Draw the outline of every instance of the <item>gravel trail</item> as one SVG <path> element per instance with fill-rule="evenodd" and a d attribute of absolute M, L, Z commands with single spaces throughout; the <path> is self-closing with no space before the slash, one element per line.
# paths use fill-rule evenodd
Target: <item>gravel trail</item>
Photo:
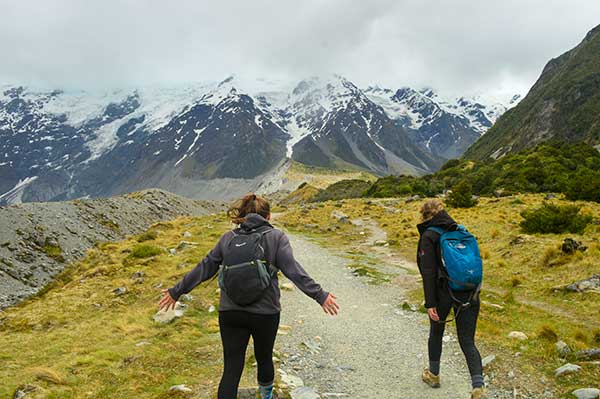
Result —
<path fill-rule="evenodd" d="M 349 261 L 298 235 L 289 234 L 296 258 L 304 267 L 324 288 L 337 296 L 342 309 L 339 317 L 326 316 L 317 305 L 298 290 L 284 291 L 282 297 L 282 328 L 276 344 L 283 356 L 280 367 L 284 372 L 300 377 L 306 386 L 313 388 L 323 397 L 362 398 L 367 397 L 392 399 L 441 398 L 470 398 L 470 385 L 466 365 L 452 328 L 448 329 L 442 360 L 442 388 L 433 390 L 421 382 L 420 375 L 427 362 L 427 347 L 428 323 L 425 314 L 402 310 L 398 306 L 404 302 L 402 286 L 397 284 L 368 285 L 360 278 L 354 276 L 346 266 Z M 397 280 L 408 276 L 404 269 L 394 268 Z M 391 268 L 387 264 L 385 272 Z"/>

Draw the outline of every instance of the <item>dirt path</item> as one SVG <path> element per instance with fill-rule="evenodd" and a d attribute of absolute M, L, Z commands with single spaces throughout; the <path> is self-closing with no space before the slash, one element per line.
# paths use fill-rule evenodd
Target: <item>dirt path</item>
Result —
<path fill-rule="evenodd" d="M 327 317 L 317 304 L 297 290 L 283 292 L 282 334 L 278 338 L 277 346 L 284 356 L 280 368 L 286 373 L 300 377 L 305 385 L 315 389 L 322 397 L 407 399 L 428 398 L 470 398 L 470 379 L 452 327 L 446 334 L 442 362 L 442 389 L 431 390 L 420 381 L 420 375 L 427 362 L 427 348 L 428 324 L 426 316 L 420 313 L 402 310 L 397 306 L 403 302 L 403 288 L 397 284 L 369 285 L 351 273 L 346 266 L 349 261 L 300 236 L 289 234 L 296 257 L 309 273 L 326 289 L 336 294 L 343 311 L 337 318 Z M 397 278 L 402 279 L 409 272 L 390 263 L 383 266 L 387 273 L 393 269 Z M 489 397 L 507 397 L 497 393 Z"/>

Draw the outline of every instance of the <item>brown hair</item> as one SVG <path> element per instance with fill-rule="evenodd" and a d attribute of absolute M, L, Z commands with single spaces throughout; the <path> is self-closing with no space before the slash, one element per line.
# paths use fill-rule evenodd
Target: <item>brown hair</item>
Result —
<path fill-rule="evenodd" d="M 233 223 L 240 224 L 244 222 L 247 214 L 251 213 L 255 213 L 267 218 L 270 214 L 270 203 L 265 199 L 255 194 L 251 193 L 236 201 L 231 205 L 227 212 L 228 217 L 230 217 Z"/>
<path fill-rule="evenodd" d="M 444 205 L 440 200 L 434 199 L 433 200 L 429 200 L 425 202 L 422 206 L 420 210 L 422 221 L 428 221 L 440 212 L 444 210 Z"/>

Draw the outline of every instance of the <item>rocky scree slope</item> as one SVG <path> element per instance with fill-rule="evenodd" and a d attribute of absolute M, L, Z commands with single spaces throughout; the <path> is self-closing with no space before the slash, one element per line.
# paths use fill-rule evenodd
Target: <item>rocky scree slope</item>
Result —
<path fill-rule="evenodd" d="M 183 198 L 158 189 L 152 189 L 112 198 L 58 202 L 18 204 L 0 208 L 0 309 L 17 303 L 38 292 L 70 263 L 83 257 L 87 249 L 100 241 L 118 240 L 145 230 L 153 223 L 174 219 L 179 216 L 196 216 L 215 212 L 223 209 L 222 204 Z"/>

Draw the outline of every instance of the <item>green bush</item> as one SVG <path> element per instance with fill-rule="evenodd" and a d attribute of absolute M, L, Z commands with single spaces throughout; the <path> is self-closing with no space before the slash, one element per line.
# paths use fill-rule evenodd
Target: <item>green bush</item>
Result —
<path fill-rule="evenodd" d="M 458 159 L 450 159 L 439 169 L 442 170 L 446 170 L 451 168 L 456 167 L 460 165 L 460 160 Z"/>
<path fill-rule="evenodd" d="M 317 194 L 314 198 L 314 202 L 319 202 L 331 200 L 338 200 L 350 198 L 357 198 L 362 197 L 365 191 L 371 186 L 370 182 L 357 179 L 349 179 L 347 180 L 342 180 L 331 185 Z"/>
<path fill-rule="evenodd" d="M 163 251 L 161 248 L 146 244 L 142 244 L 134 246 L 129 256 L 136 258 L 145 258 L 150 257 L 161 254 Z"/>
<path fill-rule="evenodd" d="M 433 175 L 420 177 L 402 175 L 398 176 L 387 176 L 379 179 L 375 182 L 365 191 L 364 196 L 369 197 L 384 198 L 413 195 L 419 195 L 423 197 L 430 197 L 442 192 L 444 187 L 443 183 L 433 179 Z"/>
<path fill-rule="evenodd" d="M 143 242 L 153 240 L 155 240 L 158 236 L 157 232 L 153 230 L 150 230 L 138 236 L 137 241 L 139 242 Z"/>
<path fill-rule="evenodd" d="M 582 233 L 585 228 L 593 219 L 590 215 L 579 215 L 580 207 L 576 205 L 562 205 L 545 204 L 540 207 L 532 210 L 523 211 L 521 215 L 524 219 L 521 223 L 521 227 L 525 233 L 551 233 L 555 234 L 566 233 Z"/>
<path fill-rule="evenodd" d="M 463 180 L 454 186 L 446 201 L 447 205 L 456 208 L 467 208 L 475 206 L 477 204 L 477 200 L 473 199 L 473 191 L 472 186 L 467 180 Z"/>

